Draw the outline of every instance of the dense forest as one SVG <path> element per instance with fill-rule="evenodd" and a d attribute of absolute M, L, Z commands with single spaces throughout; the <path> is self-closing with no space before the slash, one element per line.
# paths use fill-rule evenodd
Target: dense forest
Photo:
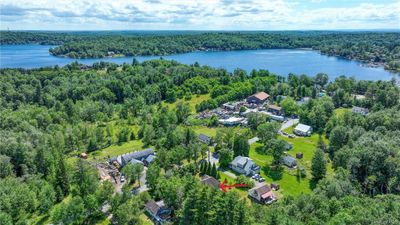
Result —
<path fill-rule="evenodd" d="M 359 81 L 342 76 L 329 83 L 326 74 L 318 74 L 314 77 L 290 74 L 287 78 L 274 75 L 265 70 L 254 70 L 249 74 L 239 68 L 231 74 L 222 69 L 215 69 L 197 64 L 187 65 L 160 59 L 140 63 L 135 60 L 130 64 L 95 63 L 89 68 L 75 63 L 62 67 L 44 68 L 28 70 L 18 69 L 0 69 L 0 224 L 95 224 L 107 220 L 108 215 L 113 214 L 111 222 L 117 224 L 143 224 L 144 204 L 150 199 L 163 200 L 167 206 L 174 209 L 174 224 L 319 224 L 400 224 L 400 89 L 391 81 Z M 301 122 L 311 125 L 320 136 L 312 167 L 314 186 L 311 193 L 285 196 L 271 206 L 251 205 L 246 198 L 233 191 L 225 193 L 200 184 L 198 177 L 199 172 L 215 175 L 215 169 L 206 170 L 197 162 L 206 155 L 207 147 L 199 142 L 193 127 L 202 126 L 214 129 L 217 125 L 215 118 L 199 121 L 195 116 L 195 109 L 199 112 L 217 107 L 226 102 L 242 99 L 258 91 L 265 91 L 290 114 L 299 114 Z M 117 193 L 111 181 L 99 181 L 96 165 L 105 158 L 98 156 L 110 146 L 119 146 L 132 141 L 143 143 L 143 147 L 153 146 L 157 154 L 156 162 L 148 167 L 146 181 L 149 190 L 138 195 L 131 194 L 131 185 L 125 185 Z M 271 155 L 277 163 L 282 155 L 282 140 L 277 139 L 275 124 L 267 122 L 268 118 L 250 115 L 247 129 L 217 131 L 214 150 L 221 152 L 220 167 L 234 156 L 248 154 L 247 138 L 259 133 L 262 154 Z M 299 41 L 288 42 L 285 36 L 238 36 L 229 42 L 220 42 L 210 37 L 231 39 L 230 34 L 204 34 L 208 49 L 237 49 L 242 37 L 254 39 L 254 43 L 240 44 L 241 48 L 280 47 L 296 47 L 301 45 L 301 35 L 295 38 Z M 165 54 L 177 51 L 192 51 L 198 40 L 183 36 L 171 38 L 148 38 L 156 47 L 158 42 L 169 43 L 166 48 L 157 50 Z M 126 40 L 134 46 L 141 46 L 140 38 L 104 37 L 90 44 L 96 49 L 94 54 L 111 50 L 124 54 L 143 54 L 135 48 L 126 48 L 129 52 L 118 52 L 118 41 L 110 48 L 107 40 Z M 137 183 L 137 174 L 142 168 L 125 167 L 124 171 L 130 183 Z M 366 116 L 351 113 L 350 106 L 367 107 L 371 112 Z M 82 46 L 85 42 L 80 40 L 63 45 L 51 51 L 66 51 L 73 46 Z M 179 101 L 195 99 L 201 96 L 210 96 L 194 106 Z M 365 34 L 371 44 L 380 38 L 378 34 Z M 15 33 L 7 33 L 7 41 L 2 34 L 2 43 L 10 43 Z M 310 101 L 299 106 L 294 103 L 304 97 L 310 97 Z M 29 35 L 22 41 L 15 37 L 14 42 L 37 41 Z M 76 157 L 84 151 L 92 157 L 86 160 Z M 326 175 L 326 161 L 332 164 L 330 176 Z M 149 55 L 155 53 L 156 48 L 145 45 Z M 271 38 L 275 40 L 274 45 L 260 44 Z M 399 34 L 383 34 L 381 38 L 394 38 Z M 378 43 L 389 46 L 400 40 Z M 382 47 L 382 52 L 400 50 L 397 44 L 397 50 Z M 66 41 L 55 35 L 52 41 Z M 366 98 L 358 99 L 355 95 L 362 95 Z M 179 43 L 192 40 L 185 45 Z M 360 37 L 356 34 L 349 39 Z M 320 96 L 322 89 L 326 95 Z M 336 110 L 345 110 L 338 114 Z"/>
<path fill-rule="evenodd" d="M 311 48 L 325 54 L 343 57 L 349 59 L 359 60 L 372 65 L 384 65 L 386 69 L 400 71 L 400 33 L 396 32 L 351 32 L 315 31 L 302 32 L 298 31 L 288 32 L 211 32 L 207 33 L 197 32 L 167 33 L 156 35 L 149 35 L 137 33 L 121 32 L 76 32 L 66 33 L 44 32 L 23 32 L 1 31 L 0 36 L 0 44 L 25 44 L 29 43 L 59 45 L 49 50 L 51 54 L 58 56 L 65 56 L 73 58 L 95 58 L 125 56 L 154 55 L 165 55 L 198 51 L 219 51 L 284 48 Z"/>

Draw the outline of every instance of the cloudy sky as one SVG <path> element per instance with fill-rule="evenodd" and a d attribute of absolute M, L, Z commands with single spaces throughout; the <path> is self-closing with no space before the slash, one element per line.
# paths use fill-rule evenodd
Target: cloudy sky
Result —
<path fill-rule="evenodd" d="M 179 30 L 279 30 L 332 29 L 400 29 L 400 0 L 372 0 L 368 1 L 356 0 L 191 0 L 72 0 L 0 0 L 0 29 L 51 30 L 166 30 L 174 29 Z"/>

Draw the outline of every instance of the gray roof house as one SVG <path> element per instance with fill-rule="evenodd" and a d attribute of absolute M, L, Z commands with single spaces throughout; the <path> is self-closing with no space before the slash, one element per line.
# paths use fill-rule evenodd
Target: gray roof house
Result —
<path fill-rule="evenodd" d="M 153 200 L 151 200 L 146 203 L 145 208 L 146 211 L 155 223 L 156 224 L 164 224 L 171 220 L 171 218 L 172 210 L 166 207 L 164 201 L 160 201 L 156 202 Z"/>
<path fill-rule="evenodd" d="M 128 153 L 118 156 L 110 158 L 109 161 L 111 163 L 115 161 L 122 167 L 133 160 L 142 161 L 148 157 L 148 156 L 153 155 L 155 154 L 152 148 L 147 148 L 149 149 L 145 149 L 145 150 Z"/>
<path fill-rule="evenodd" d="M 369 111 L 367 108 L 364 108 L 355 106 L 352 108 L 352 112 L 356 114 L 359 114 L 364 116 L 368 115 Z"/>
<path fill-rule="evenodd" d="M 295 128 L 293 131 L 296 135 L 301 136 L 310 136 L 312 132 L 312 127 L 304 124 L 299 123 Z"/>
<path fill-rule="evenodd" d="M 198 137 L 200 142 L 204 143 L 205 144 L 210 145 L 211 143 L 211 137 L 208 136 L 204 134 L 200 134 Z"/>
<path fill-rule="evenodd" d="M 218 189 L 219 189 L 220 182 L 218 180 L 211 176 L 207 175 L 203 175 L 201 178 L 200 182 L 203 184 L 208 186 L 211 187 Z"/>
<path fill-rule="evenodd" d="M 283 164 L 291 168 L 293 168 L 297 166 L 297 162 L 296 159 L 291 156 L 288 155 L 288 156 L 283 157 L 281 161 Z"/>
<path fill-rule="evenodd" d="M 259 173 L 260 169 L 260 167 L 255 164 L 249 157 L 239 156 L 238 156 L 234 158 L 234 159 L 230 164 L 230 168 L 236 172 L 244 175 L 249 176 Z"/>

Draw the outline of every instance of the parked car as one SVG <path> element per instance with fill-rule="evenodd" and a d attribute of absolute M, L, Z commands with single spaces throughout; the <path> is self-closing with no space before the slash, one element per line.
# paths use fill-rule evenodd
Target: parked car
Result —
<path fill-rule="evenodd" d="M 256 174 L 252 176 L 252 179 L 257 180 L 257 181 L 261 178 L 259 174 Z"/>
<path fill-rule="evenodd" d="M 260 182 L 264 182 L 266 180 L 264 178 L 260 177 L 258 181 Z"/>
<path fill-rule="evenodd" d="M 287 136 L 290 138 L 295 138 L 295 135 L 291 134 Z"/>
<path fill-rule="evenodd" d="M 120 179 L 121 182 L 125 182 L 126 181 L 124 176 L 121 176 Z"/>

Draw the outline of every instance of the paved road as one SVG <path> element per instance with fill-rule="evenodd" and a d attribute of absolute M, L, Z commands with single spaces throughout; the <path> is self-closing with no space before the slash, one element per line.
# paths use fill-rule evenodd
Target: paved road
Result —
<path fill-rule="evenodd" d="M 282 125 L 280 129 L 280 131 L 284 130 L 298 123 L 299 121 L 299 119 L 290 119 L 286 121 L 287 122 L 282 123 Z"/>

